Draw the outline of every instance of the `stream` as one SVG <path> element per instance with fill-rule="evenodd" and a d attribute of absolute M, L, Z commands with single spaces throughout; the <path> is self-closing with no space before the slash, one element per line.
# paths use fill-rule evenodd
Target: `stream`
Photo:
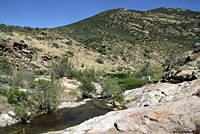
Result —
<path fill-rule="evenodd" d="M 38 134 L 52 131 L 56 131 L 65 129 L 79 124 L 83 122 L 84 121 L 97 116 L 102 115 L 112 110 L 113 107 L 109 107 L 105 105 L 107 103 L 106 102 L 98 100 L 99 101 L 91 101 L 86 103 L 86 104 L 73 108 L 65 108 L 58 111 L 58 112 L 45 115 L 41 115 L 33 119 L 28 123 L 22 123 L 22 122 L 9 126 L 1 128 L 0 129 L 0 134 Z"/>

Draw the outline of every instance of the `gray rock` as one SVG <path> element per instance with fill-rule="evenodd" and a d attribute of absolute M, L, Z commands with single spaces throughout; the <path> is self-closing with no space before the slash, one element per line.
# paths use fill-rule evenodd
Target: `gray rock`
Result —
<path fill-rule="evenodd" d="M 194 53 L 200 52 L 200 43 L 196 43 L 194 47 L 194 51 L 193 49 Z"/>
<path fill-rule="evenodd" d="M 191 134 L 198 131 L 200 124 L 200 99 L 199 95 L 200 83 L 200 79 L 189 82 L 185 82 L 177 84 L 165 83 L 159 83 L 142 87 L 137 89 L 129 90 L 124 93 L 125 99 L 125 105 L 129 108 L 125 110 L 115 111 L 110 112 L 105 115 L 94 118 L 84 122 L 77 126 L 72 127 L 67 129 L 55 132 L 49 132 L 49 134 L 119 134 L 125 133 L 123 134 L 142 133 L 140 134 L 156 133 L 160 134 L 161 133 L 165 134 L 174 133 L 189 133 Z"/>
<path fill-rule="evenodd" d="M 93 82 L 92 84 L 93 84 L 95 88 L 95 92 L 99 95 L 101 95 L 103 91 L 101 85 L 97 83 Z"/>
<path fill-rule="evenodd" d="M 29 48 L 28 47 L 28 45 L 24 43 L 20 42 L 14 42 L 12 47 L 15 49 L 19 49 L 20 50 Z"/>
<path fill-rule="evenodd" d="M 200 98 L 195 96 L 190 97 L 176 101 L 175 102 L 167 103 L 149 108 L 132 108 L 125 110 L 118 111 L 114 111 L 110 112 L 105 115 L 94 118 L 84 122 L 80 125 L 63 130 L 55 132 L 50 132 L 47 134 L 95 134 L 110 133 L 114 131 L 117 133 L 142 133 L 140 134 L 149 133 L 187 133 L 193 133 L 200 124 Z"/>
<path fill-rule="evenodd" d="M 5 113 L 4 113 L 0 115 L 0 127 L 5 127 L 5 126 L 17 123 L 18 121 L 14 118 Z"/>
<path fill-rule="evenodd" d="M 167 81 L 175 83 L 180 82 L 186 81 L 190 81 L 195 79 L 200 78 L 200 51 L 189 51 L 178 57 L 173 60 L 172 60 L 166 69 L 166 71 L 167 71 L 163 77 L 163 81 Z"/>

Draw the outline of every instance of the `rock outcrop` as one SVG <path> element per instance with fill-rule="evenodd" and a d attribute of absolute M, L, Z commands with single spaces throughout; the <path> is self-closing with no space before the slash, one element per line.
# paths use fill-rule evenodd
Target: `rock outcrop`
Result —
<path fill-rule="evenodd" d="M 197 43 L 194 48 L 194 50 L 187 52 L 183 54 L 171 61 L 169 65 L 167 66 L 165 70 L 168 71 L 163 78 L 163 81 L 167 81 L 176 83 L 179 82 L 194 80 L 195 79 L 200 78 L 200 44 L 198 43 Z"/>
<path fill-rule="evenodd" d="M 118 134 L 125 133 L 161 133 L 165 134 L 170 133 L 193 133 L 199 131 L 200 123 L 200 99 L 199 95 L 200 85 L 200 79 L 197 80 L 175 84 L 169 83 L 159 83 L 145 86 L 141 88 L 125 91 L 125 105 L 129 109 L 118 111 L 114 111 L 110 112 L 105 115 L 88 120 L 77 126 L 69 128 L 65 130 L 54 132 L 49 132 L 49 134 L 86 134 L 84 133 L 93 134 L 98 134 L 107 133 L 111 134 L 120 133 Z"/>
<path fill-rule="evenodd" d="M 0 56 L 3 56 L 8 58 L 11 63 L 12 63 L 14 68 L 19 68 L 21 62 L 23 59 L 23 63 L 24 67 L 26 67 L 30 70 L 32 70 L 38 68 L 40 68 L 33 62 L 34 57 L 37 57 L 37 53 L 35 48 L 31 47 L 24 43 L 15 41 L 9 41 L 5 42 L 0 42 Z"/>
<path fill-rule="evenodd" d="M 199 79 L 192 81 L 188 82 L 184 82 L 176 84 L 166 83 L 160 83 L 148 85 L 143 87 L 132 90 L 129 90 L 125 91 L 124 96 L 125 106 L 129 108 L 132 107 L 150 107 L 156 105 L 163 104 L 161 103 L 173 102 L 182 99 L 186 97 L 189 97 L 197 93 L 200 88 L 200 79 Z"/>
<path fill-rule="evenodd" d="M 48 134 L 82 134 L 89 133 L 87 134 L 114 133 L 164 133 L 162 134 L 169 133 L 193 133 L 199 130 L 200 120 L 200 113 L 199 109 L 200 105 L 200 98 L 196 96 L 192 96 L 182 100 L 178 100 L 171 103 L 163 103 L 163 104 L 147 108 L 131 108 L 126 110 L 109 112 L 108 114 L 88 120 L 81 124 L 77 126 L 69 128 L 68 129 L 56 132 L 51 132 Z"/>

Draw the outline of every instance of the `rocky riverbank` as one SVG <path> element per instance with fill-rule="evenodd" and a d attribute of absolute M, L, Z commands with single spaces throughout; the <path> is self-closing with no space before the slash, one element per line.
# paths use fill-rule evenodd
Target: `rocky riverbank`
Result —
<path fill-rule="evenodd" d="M 162 82 L 145 86 L 140 88 L 125 91 L 124 96 L 124 105 L 129 109 L 123 110 L 110 112 L 105 115 L 94 118 L 84 122 L 80 125 L 65 129 L 65 130 L 53 132 L 49 132 L 48 134 L 102 134 L 113 134 L 120 133 L 118 134 L 139 133 L 145 134 L 154 133 L 160 133 L 164 134 L 173 133 L 192 133 L 198 134 L 200 131 L 200 65 L 200 48 L 198 44 L 197 44 L 196 48 L 192 51 L 183 54 L 175 59 L 167 66 L 166 70 L 167 72 L 163 78 Z"/>
<path fill-rule="evenodd" d="M 139 133 L 193 133 L 199 131 L 200 119 L 200 98 L 199 94 L 200 90 L 200 78 L 191 82 L 185 82 L 177 84 L 165 83 L 159 83 L 154 85 L 150 85 L 140 88 L 132 90 L 125 92 L 125 98 L 126 102 L 125 105 L 130 108 L 124 110 L 118 111 L 114 111 L 110 112 L 105 115 L 91 119 L 77 126 L 69 128 L 68 129 L 56 132 L 49 132 L 49 134 L 71 134 L 76 133 L 83 134 L 87 133 L 91 134 L 104 133 L 134 133 L 132 132 Z"/>

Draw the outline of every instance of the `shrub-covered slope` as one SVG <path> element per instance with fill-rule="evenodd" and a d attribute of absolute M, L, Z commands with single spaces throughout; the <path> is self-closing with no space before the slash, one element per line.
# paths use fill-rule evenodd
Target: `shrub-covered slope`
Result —
<path fill-rule="evenodd" d="M 156 62 L 163 63 L 167 58 L 171 58 L 180 53 L 188 50 L 192 48 L 193 44 L 199 41 L 200 33 L 200 12 L 196 12 L 189 10 L 178 9 L 164 8 L 159 8 L 144 12 L 140 11 L 124 9 L 115 9 L 106 11 L 94 16 L 70 25 L 60 27 L 52 29 L 50 29 L 64 36 L 69 36 L 79 42 L 105 55 L 110 55 L 111 58 L 115 58 L 119 55 L 124 61 L 131 62 L 142 62 L 151 59 L 155 60 Z"/>

